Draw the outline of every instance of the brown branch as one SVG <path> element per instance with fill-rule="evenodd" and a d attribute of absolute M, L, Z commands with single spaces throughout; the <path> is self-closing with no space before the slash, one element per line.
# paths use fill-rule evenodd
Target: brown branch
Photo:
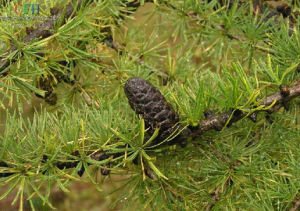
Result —
<path fill-rule="evenodd" d="M 227 125 L 231 125 L 232 123 L 240 120 L 248 114 L 238 110 L 232 110 L 222 114 L 216 115 L 212 115 L 208 112 L 204 113 L 207 119 L 200 122 L 197 128 L 192 128 L 192 134 L 188 134 L 193 137 L 203 134 L 203 133 L 212 129 L 220 130 L 228 123 Z M 280 86 L 280 92 L 274 94 L 267 97 L 260 102 L 260 105 L 268 106 L 274 104 L 275 107 L 281 107 L 292 99 L 300 96 L 300 80 L 295 85 L 289 88 L 284 86 Z M 115 153 L 110 155 L 106 152 L 102 151 L 98 151 L 88 156 L 92 159 L 100 161 L 108 159 L 111 155 L 114 158 L 122 156 L 122 153 Z M 79 164 L 79 160 L 71 159 L 70 161 L 64 162 L 58 162 L 54 164 L 60 169 L 75 168 Z M 213 149 L 210 150 L 224 162 L 230 162 L 230 157 L 225 157 Z M 7 171 L 0 173 L 0 177 L 7 177 L 13 175 L 14 173 Z M 0 167 L 8 169 L 11 168 L 6 162 L 0 161 Z M 220 192 L 218 188 L 213 197 L 213 198 L 217 202 Z M 81 177 L 85 170 L 83 166 L 78 172 Z M 232 168 L 235 166 L 240 165 L 240 162 L 235 162 L 229 167 Z M 106 175 L 110 172 L 106 169 L 102 169 L 102 174 Z M 44 163 L 48 160 L 48 156 L 43 156 L 42 162 Z M 79 153 L 77 152 L 70 154 L 74 157 L 79 157 Z M 109 162 L 103 165 L 107 168 L 111 167 Z M 208 205 L 207 210 L 210 210 L 213 205 Z M 260 110 L 253 113 L 255 114 L 259 112 L 265 110 Z M 256 117 L 252 116 L 252 120 L 254 121 Z M 153 178 L 148 172 L 147 176 Z M 276 110 L 271 109 L 270 112 L 274 112 Z M 229 178 L 228 180 L 225 184 L 229 183 Z"/>
<path fill-rule="evenodd" d="M 275 17 L 275 21 L 276 25 L 278 22 L 278 18 L 282 15 L 285 19 L 289 19 L 290 20 L 290 24 L 289 35 L 291 36 L 293 33 L 293 29 L 296 25 L 296 22 L 297 18 L 300 14 L 299 12 L 292 12 L 292 8 L 287 3 L 283 2 L 277 2 L 274 8 L 269 7 L 269 15 L 263 19 L 266 21 L 274 17 Z M 224 25 L 218 24 L 214 27 L 219 30 L 220 30 L 222 34 L 231 40 L 244 41 L 249 40 L 245 37 L 228 33 L 225 28 Z M 200 22 L 202 21 L 196 13 L 190 12 L 186 12 L 167 2 L 162 2 L 168 7 L 177 11 L 181 13 L 185 16 L 190 18 L 191 20 L 195 20 Z M 257 0 L 252 0 L 254 10 L 254 14 L 257 14 L 262 15 L 262 8 L 261 1 Z M 233 0 L 227 1 L 219 0 L 219 4 L 222 6 L 231 7 L 233 6 L 234 2 Z M 264 53 L 273 54 L 273 52 L 263 48 L 259 45 L 255 45 L 254 48 Z M 239 6 L 245 2 L 239 2 L 238 5 Z M 275 2 L 273 1 L 269 1 L 273 3 Z"/>
<path fill-rule="evenodd" d="M 59 161 L 53 164 L 60 170 L 74 168 L 79 164 L 80 155 L 78 151 L 74 151 L 76 152 L 71 153 L 72 158 L 68 161 Z M 100 150 L 93 153 L 88 156 L 90 159 L 98 161 L 103 161 L 108 159 L 111 157 L 115 158 L 123 155 L 120 153 L 110 154 L 104 151 Z M 9 169 L 14 169 L 9 164 L 3 161 L 0 161 L 0 168 L 3 168 L 8 169 L 4 172 L 0 173 L 0 178 L 3 177 L 8 177 L 15 174 L 15 173 L 9 171 Z M 101 169 L 101 174 L 103 175 L 107 175 L 111 172 L 110 171 L 109 169 L 111 164 L 109 161 L 108 163 L 104 163 L 103 166 L 104 168 Z M 81 169 L 77 172 L 80 177 L 84 174 L 85 170 L 84 166 L 82 165 Z M 46 163 L 48 159 L 48 155 L 44 155 L 43 154 L 41 163 Z M 46 170 L 40 173 L 44 174 L 48 171 Z M 78 157 L 79 159 L 77 160 L 72 157 Z M 92 165 L 89 162 L 88 165 Z"/>
<path fill-rule="evenodd" d="M 62 24 L 64 24 L 66 19 L 71 17 L 74 15 L 76 7 L 74 7 L 72 3 L 70 3 L 66 6 L 65 10 L 60 10 L 56 8 L 51 8 L 51 15 L 55 17 L 56 18 L 50 18 L 46 21 L 42 23 L 34 30 L 26 30 L 28 33 L 26 37 L 24 38 L 23 42 L 26 43 L 33 41 L 34 39 L 41 38 L 43 39 L 48 37 L 52 35 L 53 33 L 54 27 L 57 22 L 57 18 L 59 21 L 62 17 L 63 19 Z M 12 63 L 16 61 L 16 56 L 15 56 L 9 60 L 4 58 L 9 55 L 9 54 L 18 49 L 16 46 L 12 46 L 0 59 L 0 75 L 6 76 L 8 72 L 4 70 L 11 64 L 9 63 Z M 131 8 L 133 12 L 134 11 L 140 6 L 140 2 L 138 1 L 134 1 L 130 2 L 124 1 L 125 8 L 126 7 L 127 7 Z M 80 0 L 76 1 L 78 7 L 82 7 L 81 6 L 82 3 L 86 3 L 86 4 L 90 2 L 89 0 L 84 1 Z M 147 0 L 144 2 L 153 2 L 153 0 Z M 118 50 L 118 48 L 113 45 L 114 50 Z M 108 37 L 112 37 L 110 33 Z"/>
<path fill-rule="evenodd" d="M 53 33 L 54 27 L 57 22 L 56 18 L 49 18 L 48 20 L 40 24 L 37 28 L 37 29 L 30 31 L 24 39 L 24 43 L 27 43 L 33 41 L 34 39 L 41 38 L 46 38 L 52 35 Z M 59 21 L 62 18 L 64 18 L 62 24 L 68 18 L 69 18 L 74 14 L 76 6 L 75 8 L 72 3 L 70 3 L 66 6 L 65 10 L 57 10 L 56 8 L 52 8 L 51 11 L 51 15 L 58 18 Z M 0 75 L 6 76 L 8 72 L 4 70 L 12 63 L 16 61 L 16 56 L 15 56 L 9 60 L 4 58 L 3 57 L 7 57 L 10 53 L 18 49 L 15 45 L 6 52 L 2 58 L 0 58 Z M 77 6 L 80 7 L 82 2 L 82 0 L 78 0 L 77 2 Z"/>
<path fill-rule="evenodd" d="M 208 116 L 208 118 L 200 122 L 197 128 L 192 128 L 193 131 L 192 136 L 198 136 L 208 131 L 213 129 L 217 130 L 221 130 L 228 122 L 228 126 L 232 125 L 231 124 L 240 120 L 247 116 L 247 113 L 240 110 L 231 110 L 221 114 Z M 275 111 L 279 108 L 283 106 L 286 108 L 286 103 L 293 99 L 300 96 L 300 81 L 297 81 L 294 86 L 290 87 L 290 88 L 283 86 L 280 87 L 280 92 L 271 95 L 267 97 L 260 102 L 260 105 L 266 106 L 270 106 L 273 102 L 274 104 L 273 108 L 268 111 L 271 113 Z M 256 115 L 260 112 L 265 110 L 254 111 L 250 117 L 252 121 L 256 121 Z"/>
<path fill-rule="evenodd" d="M 77 84 L 80 88 L 79 90 L 81 91 L 83 99 L 88 106 L 92 106 L 93 104 L 98 108 L 99 108 L 99 104 L 94 100 L 90 97 L 90 96 L 81 86 L 80 82 L 76 80 L 71 80 L 69 75 L 63 75 L 63 76 L 59 73 L 54 73 L 56 79 L 61 78 L 63 78 L 63 81 L 67 83 L 72 85 Z M 101 31 L 106 33 L 106 37 L 101 42 L 105 43 L 106 45 L 114 50 L 119 54 L 123 54 L 123 51 L 116 42 L 113 41 L 112 31 L 108 26 Z M 55 105 L 57 100 L 56 95 L 54 92 L 53 94 L 54 88 L 50 86 L 45 86 L 43 87 L 38 87 L 41 88 L 47 91 L 45 97 L 39 96 L 38 97 L 44 98 L 46 102 L 52 105 Z M 131 2 L 123 1 L 124 5 L 126 8 L 130 8 L 131 13 L 121 12 L 128 15 L 137 10 L 140 5 L 140 1 L 135 1 Z M 67 11 L 65 16 L 69 17 L 72 13 L 71 10 L 72 9 L 67 7 Z M 52 13 L 58 13 L 58 9 L 52 8 Z M 142 65 L 143 63 L 140 58 L 138 64 Z M 116 20 L 124 19 L 122 18 L 124 17 L 120 16 L 116 18 L 118 19 Z M 65 65 L 66 61 L 61 61 L 60 64 Z M 46 35 L 50 35 L 52 34 L 47 32 L 43 33 Z M 46 83 L 50 83 L 52 82 L 48 79 L 44 81 L 48 82 Z M 154 2 L 151 0 L 146 0 L 146 2 Z M 133 59 L 133 56 L 130 55 L 130 58 Z M 45 39 L 46 36 L 41 37 Z M 59 82 L 62 80 L 56 80 Z M 36 37 L 35 35 L 32 37 Z M 118 23 L 115 24 L 119 25 Z M 59 74 L 61 75 L 56 75 Z"/>
<path fill-rule="evenodd" d="M 70 3 L 63 9 L 51 8 L 50 12 L 53 17 L 48 19 L 48 20 L 41 24 L 34 30 L 30 28 L 26 28 L 27 35 L 24 39 L 23 43 L 28 43 L 38 38 L 42 38 L 43 39 L 48 37 L 52 35 L 54 31 L 54 27 L 59 20 L 62 20 L 62 24 L 64 24 L 66 19 L 71 17 L 74 15 L 76 7 L 72 6 L 74 5 Z M 47 91 L 45 97 L 39 96 L 37 97 L 42 97 L 48 103 L 52 105 L 56 104 L 57 98 L 55 93 L 53 93 L 54 89 L 51 85 L 42 89 Z M 16 61 L 16 59 L 14 56 L 11 60 L 0 58 L 0 75 L 5 76 L 8 74 L 8 70 L 5 69 L 12 63 Z M 91 100 L 87 93 L 83 92 L 83 99 L 88 103 L 86 104 L 91 105 Z M 12 46 L 12 48 L 5 53 L 3 57 L 7 56 L 13 51 L 17 50 L 17 46 Z M 85 1 L 79 0 L 75 3 L 77 3 L 77 7 L 79 7 L 84 3 L 88 4 L 89 0 Z M 73 85 L 75 83 L 68 76 L 64 76 L 68 78 L 63 80 L 68 83 Z M 51 83 L 49 79 L 43 79 L 47 84 Z M 97 103 L 95 101 L 95 106 L 99 107 Z M 57 77 L 62 77 L 61 74 Z M 88 98 L 90 101 L 87 101 Z"/>

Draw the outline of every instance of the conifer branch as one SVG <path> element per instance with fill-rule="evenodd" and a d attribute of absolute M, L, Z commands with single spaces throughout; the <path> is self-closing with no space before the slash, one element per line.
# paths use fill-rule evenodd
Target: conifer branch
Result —
<path fill-rule="evenodd" d="M 279 2 L 274 9 L 270 9 L 269 14 L 268 16 L 264 18 L 264 21 L 267 21 L 272 18 L 275 17 L 275 24 L 277 24 L 278 20 L 281 15 L 286 19 L 288 18 L 290 22 L 289 35 L 291 36 L 293 33 L 293 27 L 295 27 L 297 18 L 300 14 L 299 12 L 294 12 L 293 14 L 291 6 L 284 2 Z M 247 41 L 247 38 L 239 35 L 236 35 L 228 33 L 225 28 L 224 25 L 216 24 L 215 28 L 221 31 L 223 35 L 227 37 L 231 40 L 243 41 Z M 190 12 L 186 12 L 167 2 L 164 2 L 165 5 L 170 8 L 179 12 L 185 16 L 190 18 L 191 20 L 195 20 L 199 22 L 203 22 L 202 21 L 196 13 Z M 258 13 L 261 17 L 262 14 L 263 8 L 263 1 L 255 0 L 251 1 L 253 2 L 254 13 Z M 220 0 L 218 1 L 221 6 L 232 7 L 235 2 L 231 0 L 227 1 Z M 269 51 L 256 45 L 254 48 L 260 51 L 266 53 L 271 54 L 273 53 Z M 246 4 L 243 2 L 238 2 L 239 6 L 241 6 L 241 4 Z M 227 3 L 229 4 L 224 4 Z"/>
<path fill-rule="evenodd" d="M 150 128 L 150 136 L 154 131 L 156 127 L 161 127 L 160 135 L 159 136 L 165 133 L 168 135 L 163 135 L 164 139 L 179 125 L 175 125 L 178 120 L 177 114 L 173 110 L 173 109 L 159 91 L 159 90 L 150 83 L 140 78 L 132 78 L 127 81 L 124 89 L 130 105 L 137 115 L 141 114 L 146 122 L 146 126 Z M 204 133 L 213 129 L 218 131 L 222 130 L 225 126 L 229 126 L 233 123 L 247 117 L 253 122 L 257 122 L 257 114 L 262 111 L 272 113 L 276 111 L 281 107 L 288 109 L 288 102 L 295 98 L 300 96 L 300 81 L 297 81 L 293 86 L 289 88 L 283 85 L 280 86 L 280 92 L 275 93 L 261 100 L 260 101 L 259 106 L 263 108 L 252 113 L 247 112 L 237 109 L 232 109 L 221 114 L 215 115 L 208 111 L 204 113 L 206 119 L 200 122 L 197 127 L 190 127 L 190 133 L 188 129 L 188 134 L 183 134 L 184 139 L 188 136 L 196 137 Z M 183 141 L 181 136 L 172 142 L 173 144 Z M 265 110 L 267 106 L 272 106 L 272 108 Z"/>
<path fill-rule="evenodd" d="M 76 7 L 74 7 L 72 3 L 68 3 L 70 4 L 66 5 L 65 10 L 61 9 L 53 8 L 50 9 L 51 15 L 55 17 L 53 17 L 42 23 L 35 29 L 27 28 L 26 30 L 28 35 L 24 38 L 23 43 L 28 43 L 34 40 L 34 39 L 41 38 L 43 39 L 48 37 L 52 35 L 53 33 L 54 27 L 57 22 L 58 19 L 59 21 L 62 17 L 63 19 L 62 25 L 63 23 L 64 25 L 65 20 L 69 18 L 73 15 L 74 15 Z M 14 57 L 10 60 L 4 58 L 14 51 L 17 50 L 17 46 L 12 46 L 2 57 L 2 59 L 0 56 L 0 75 L 5 76 L 9 73 L 8 72 L 4 70 L 12 63 L 16 61 L 15 57 Z M 140 1 L 135 1 L 129 2 L 125 1 L 125 6 L 132 8 L 134 12 L 140 5 Z M 82 0 L 78 0 L 76 1 L 77 7 L 81 7 L 83 2 L 84 3 L 89 3 L 89 0 L 85 1 L 82 2 Z M 110 33 L 107 39 L 109 42 L 111 35 L 111 34 Z M 152 2 L 154 1 L 148 0 L 144 1 L 147 2 Z M 3 3 L 6 2 L 5 0 Z"/>
<path fill-rule="evenodd" d="M 200 122 L 197 128 L 192 128 L 192 136 L 198 136 L 210 130 L 214 129 L 218 131 L 222 129 L 225 125 L 229 126 L 233 123 L 238 121 L 244 118 L 249 114 L 240 110 L 235 109 L 228 111 L 221 114 L 215 115 L 206 115 L 206 119 Z M 275 93 L 267 97 L 260 102 L 260 106 L 268 107 L 274 103 L 273 107 L 266 112 L 271 113 L 273 113 L 281 107 L 285 107 L 287 110 L 287 103 L 293 99 L 300 96 L 300 81 L 297 81 L 294 86 L 289 88 L 285 86 L 280 86 L 280 92 Z M 256 117 L 258 113 L 267 110 L 259 110 L 252 113 L 249 117 L 252 121 L 256 122 Z"/>
<path fill-rule="evenodd" d="M 210 105 L 212 99 L 221 100 L 220 91 L 213 96 L 205 96 L 205 82 L 202 89 L 201 80 L 195 79 L 196 84 L 187 77 L 190 87 L 184 87 L 178 96 L 182 96 L 178 105 L 183 113 L 194 123 L 198 123 L 198 126 L 185 126 L 179 120 L 179 116 L 156 87 L 140 78 L 130 78 L 127 82 L 124 89 L 130 105 L 133 110 L 142 117 L 138 126 L 135 118 L 131 118 L 133 113 L 123 111 L 124 102 L 106 106 L 106 101 L 110 102 L 112 93 L 107 94 L 106 90 L 98 94 L 102 109 L 96 111 L 92 109 L 77 110 L 62 109 L 57 116 L 50 114 L 43 119 L 39 115 L 35 116 L 34 124 L 29 123 L 23 126 L 23 117 L 20 118 L 21 125 L 17 125 L 17 120 L 13 117 L 11 122 L 8 121 L 4 135 L 0 137 L 2 153 L 0 164 L 0 178 L 4 183 L 14 181 L 18 187 L 18 178 L 24 178 L 24 181 L 32 181 L 41 185 L 35 190 L 30 190 L 25 183 L 25 189 L 30 195 L 27 200 L 35 199 L 30 196 L 45 194 L 39 192 L 44 183 L 52 184 L 56 182 L 52 177 L 64 181 L 72 178 L 60 177 L 72 171 L 80 177 L 85 173 L 93 181 L 87 166 L 91 165 L 100 168 L 102 176 L 108 175 L 112 169 L 128 162 L 138 165 L 134 171 L 143 169 L 129 179 L 134 183 L 124 184 L 126 199 L 133 201 L 138 197 L 142 198 L 143 207 L 153 204 L 153 209 L 161 203 L 167 204 L 171 208 L 178 209 L 182 206 L 187 209 L 202 207 L 207 210 L 216 209 L 219 204 L 232 195 L 232 191 L 239 196 L 241 191 L 245 191 L 244 184 L 253 186 L 253 192 L 263 188 L 268 189 L 263 186 L 259 187 L 258 182 L 271 181 L 270 186 L 277 185 L 281 195 L 273 197 L 268 191 L 264 192 L 270 200 L 270 207 L 277 201 L 280 209 L 298 210 L 300 205 L 297 182 L 295 176 L 297 172 L 289 162 L 297 163 L 298 154 L 296 150 L 297 138 L 294 134 L 298 133 L 293 129 L 295 125 L 277 130 L 280 124 L 274 124 L 272 128 L 268 128 L 266 138 L 258 131 L 257 127 L 245 128 L 240 128 L 237 135 L 231 133 L 221 142 L 216 142 L 208 146 L 206 152 L 192 145 L 187 145 L 186 148 L 168 147 L 164 144 L 179 144 L 183 147 L 190 138 L 196 138 L 213 129 L 219 131 L 245 118 L 249 118 L 252 122 L 257 122 L 257 115 L 261 112 L 267 112 L 266 119 L 268 120 L 269 115 L 283 107 L 287 110 L 290 101 L 300 96 L 300 80 L 289 87 L 283 85 L 279 87 L 280 91 L 259 100 L 251 100 L 249 107 L 237 109 L 231 99 L 231 87 L 220 79 L 224 83 L 228 104 L 222 103 L 227 109 L 215 114 L 208 110 L 204 112 L 205 120 L 200 119 L 202 109 Z M 58 61 L 48 66 L 49 74 L 34 72 L 38 78 L 38 88 L 47 91 L 43 99 L 50 104 L 56 98 L 54 86 L 61 81 L 72 85 L 73 90 L 80 93 L 88 106 L 95 105 L 99 108 L 93 96 L 84 90 L 84 85 L 92 86 L 88 80 L 82 83 L 75 75 L 71 75 L 71 66 L 83 64 L 72 59 L 72 65 L 68 66 L 67 61 Z M 131 60 L 141 66 L 145 66 L 149 69 L 155 69 L 146 65 L 143 59 L 143 55 L 131 55 L 122 44 L 113 39 L 113 26 L 120 27 L 125 17 L 137 10 L 140 5 L 140 0 L 128 1 L 119 0 L 114 15 L 114 20 L 108 19 L 110 23 L 95 36 L 85 36 L 82 45 L 75 36 L 75 47 L 80 46 L 80 48 L 87 43 L 86 48 L 94 44 L 94 38 L 101 38 L 98 42 L 103 42 L 108 46 L 116 51 L 118 55 L 127 54 L 121 59 L 127 59 L 132 66 Z M 169 4 L 170 0 L 158 2 L 164 9 L 168 7 L 183 15 L 189 16 L 188 23 L 194 20 L 202 27 L 207 26 L 200 21 L 200 15 L 181 8 L 174 0 L 174 6 Z M 223 34 L 227 39 L 221 41 L 230 43 L 233 39 L 243 44 L 248 38 L 241 36 L 235 36 L 223 25 L 216 23 L 213 30 Z M 28 29 L 26 38 L 31 42 L 37 38 L 45 38 L 52 35 L 53 31 L 46 29 L 40 32 Z M 159 177 L 160 170 L 169 178 L 168 185 L 178 189 L 178 193 L 163 188 L 160 190 L 159 183 L 168 181 L 163 180 L 156 181 Z M 281 190 L 280 183 L 277 179 L 285 178 L 291 188 L 288 198 L 282 197 L 285 193 Z M 135 70 L 124 77 L 119 77 L 118 90 L 114 98 L 122 101 L 123 93 L 119 91 L 120 85 L 127 76 L 135 74 Z M 229 199 L 225 207 L 233 207 L 249 201 L 242 202 Z M 97 79 L 97 83 L 115 77 L 111 71 L 111 75 L 105 74 Z M 289 7 L 276 9 L 282 16 L 289 15 Z M 6 76 L 10 68 L 0 68 L 0 77 Z M 272 138 L 280 136 L 277 148 L 268 150 L 270 145 L 275 146 L 277 142 Z M 253 1 L 253 8 L 260 14 L 260 8 L 257 1 Z M 288 66 L 289 61 L 283 56 L 280 64 Z M 258 78 L 264 80 L 265 72 L 258 72 Z M 238 82 L 235 87 L 238 95 L 242 95 Z M 297 55 L 293 54 L 286 56 L 295 62 Z M 250 190 L 245 197 L 236 197 L 243 200 L 251 196 Z M 52 9 L 51 14 L 59 14 L 60 10 Z M 145 180 L 146 176 L 153 180 L 150 185 Z M 236 138 L 241 146 L 236 147 L 236 143 L 231 140 Z M 296 76 L 291 74 L 286 79 L 292 80 Z M 291 117 L 291 115 L 283 115 L 284 121 Z M 39 37 L 30 37 L 31 33 L 39 34 Z M 6 56 L 18 48 L 12 47 Z M 257 146 L 253 140 L 263 140 Z M 270 164 L 271 173 L 267 168 L 263 164 Z M 280 52 L 272 49 L 274 57 Z M 18 62 L 17 58 L 13 58 L 8 62 Z M 18 126 L 22 127 L 22 131 L 14 131 Z M 99 61 L 89 56 L 94 64 Z M 76 68 L 75 73 L 79 69 L 79 76 L 83 72 L 80 68 Z M 282 160 L 280 166 L 276 162 L 277 158 Z M 49 195 L 41 200 L 47 203 Z M 291 41 L 295 36 L 290 37 L 286 36 L 287 40 Z M 151 166 L 146 159 L 154 160 Z M 51 64 L 51 60 L 46 59 L 42 61 Z M 65 67 L 65 72 L 55 66 Z M 15 187 L 11 185 L 6 195 Z M 56 143 L 59 143 L 56 150 L 52 150 Z M 100 8 L 96 8 L 98 12 L 107 10 Z M 186 63 L 191 62 L 185 58 L 181 58 Z M 131 165 L 126 165 L 126 169 L 131 170 Z M 282 47 L 274 43 L 273 48 Z M 161 73 L 150 76 L 161 77 Z M 6 61 L 0 59 L 0 66 Z M 74 112 L 74 118 L 67 112 Z M 288 154 L 289 158 L 284 157 L 282 153 Z M 198 92 L 194 93 L 194 88 L 199 88 Z M 156 195 L 166 197 L 156 199 Z M 196 110 L 192 107 L 196 101 Z M 18 198 L 19 193 L 15 196 L 15 202 Z M 219 0 L 220 5 L 226 1 Z M 63 124 L 65 129 L 59 130 Z M 113 145 L 105 145 L 111 141 Z M 274 172 L 273 164 L 278 172 Z M 229 13 L 221 13 L 220 14 L 225 16 Z M 241 102 L 247 97 L 242 96 Z M 255 22 L 255 27 L 261 26 Z M 250 77 L 247 72 L 244 77 Z M 37 146 L 37 151 L 31 148 Z M 23 189 L 21 182 L 19 190 Z M 235 52 L 235 45 L 231 48 Z M 91 11 L 83 10 L 89 14 Z M 250 13 L 245 10 L 243 14 Z M 247 49 L 242 45 L 242 50 Z M 190 88 L 187 93 L 185 88 Z M 254 139 L 249 141 L 249 136 Z M 71 15 L 75 11 L 73 7 Z M 234 168 L 241 165 L 242 168 Z M 22 194 L 20 201 L 24 199 Z M 82 124 L 80 129 L 79 120 Z M 26 168 L 20 169 L 21 165 Z M 149 0 L 143 2 L 154 2 Z M 68 185 L 66 181 L 63 186 Z M 102 25 L 97 23 L 97 27 Z M 208 100 L 202 104 L 203 100 Z M 51 188 L 49 184 L 49 194 Z"/>
<path fill-rule="evenodd" d="M 147 125 L 155 128 L 156 125 L 165 124 L 169 117 L 165 119 L 161 115 L 166 112 L 163 109 L 171 110 L 167 112 L 172 113 L 172 109 L 158 90 L 149 83 L 139 78 L 135 78 L 130 80 L 125 90 L 129 98 L 130 103 L 133 109 L 143 109 L 137 111 L 139 115 L 141 113 L 147 116 L 146 111 L 140 103 L 146 103 L 150 110 L 155 108 L 150 107 L 154 103 L 162 104 L 163 108 L 160 109 L 156 106 L 154 111 L 156 115 L 147 117 Z M 203 133 L 213 129 L 220 130 L 225 126 L 229 126 L 233 123 L 244 118 L 249 114 L 240 110 L 231 110 L 218 115 L 213 115 L 208 112 L 205 113 L 206 119 L 200 122 L 197 128 L 191 128 L 191 133 L 180 137 L 180 143 L 181 139 L 190 136 L 195 137 L 203 134 Z M 276 111 L 281 107 L 285 107 L 290 100 L 300 96 L 300 81 L 297 81 L 294 86 L 288 87 L 284 86 L 280 86 L 280 92 L 275 93 L 260 101 L 260 106 L 269 106 L 273 104 L 273 107 L 267 112 L 271 113 Z M 107 160 L 110 156 L 115 157 L 122 156 L 122 153 L 109 154 L 109 153 L 102 151 L 98 151 L 90 155 L 90 158 L 99 161 Z M 78 165 L 79 161 L 75 160 L 76 161 L 60 162 L 56 163 L 57 168 L 62 169 L 74 168 Z M 266 110 L 257 110 L 248 117 L 253 121 L 256 121 L 257 113 Z M 0 173 L 0 177 L 7 177 L 12 175 L 15 173 L 6 172 Z M 133 96 L 137 97 L 138 95 L 143 93 L 148 94 L 137 101 Z M 6 162 L 1 161 L 0 167 L 6 168 L 10 168 Z M 83 166 L 78 172 L 78 176 L 82 176 L 85 170 Z M 109 174 L 109 170 L 103 169 L 101 171 L 103 175 Z M 70 155 L 77 157 L 79 156 L 78 150 Z M 221 155 L 217 153 L 216 157 L 219 157 L 223 160 L 228 160 Z M 43 158 L 43 162 L 47 161 L 48 157 L 44 154 Z M 110 163 L 106 163 L 106 167 L 110 167 Z M 177 144 L 179 140 L 176 140 L 173 144 Z M 218 195 L 217 193 L 215 198 L 217 201 Z M 147 89 L 152 92 L 147 93 Z M 216 153 L 213 149 L 212 153 Z M 175 129 L 170 128 L 171 131 Z M 171 133 L 168 131 L 164 133 Z M 157 112 L 161 110 L 163 112 Z M 174 124 L 173 122 L 170 126 Z M 163 122 L 159 121 L 163 120 Z"/>
<path fill-rule="evenodd" d="M 63 21 L 62 23 L 73 15 L 76 7 L 74 7 L 72 3 L 70 3 L 66 6 L 65 10 L 59 10 L 56 8 L 52 8 L 51 11 L 51 15 L 58 18 L 57 19 L 53 17 L 40 24 L 35 30 L 27 30 L 28 33 L 23 42 L 28 43 L 34 40 L 34 39 L 41 38 L 43 39 L 48 37 L 52 35 L 54 27 L 57 22 L 57 20 L 59 20 L 63 17 Z M 8 72 L 4 70 L 12 63 L 16 61 L 15 57 L 11 58 L 11 60 L 10 60 L 3 58 L 7 56 L 13 51 L 17 50 L 17 46 L 14 46 L 9 49 L 7 53 L 4 54 L 0 60 L 0 75 L 5 76 L 9 73 Z M 80 7 L 83 0 L 79 0 L 76 2 L 78 7 Z"/>
<path fill-rule="evenodd" d="M 112 156 L 113 157 L 117 157 L 121 155 L 119 153 L 113 154 L 109 154 L 104 151 L 100 150 L 95 152 L 90 155 L 89 156 L 90 159 L 98 161 L 103 161 L 108 159 Z M 80 161 L 72 159 L 70 161 L 62 162 L 60 161 L 54 164 L 57 168 L 62 170 L 65 169 L 69 169 L 74 168 L 78 165 Z M 110 171 L 111 170 L 109 170 L 105 168 L 109 168 L 111 164 L 109 163 L 105 163 L 107 164 L 104 164 L 105 169 L 101 169 L 101 174 L 104 175 L 108 175 Z M 3 161 L 1 161 L 0 164 L 0 168 L 4 168 L 8 169 L 12 168 L 10 165 Z M 16 173 L 9 172 L 0 173 L 0 178 L 3 177 L 8 177 Z M 80 177 L 84 174 L 85 170 L 86 169 L 82 166 L 80 170 L 77 172 Z M 72 153 L 71 156 L 80 158 L 80 155 L 78 151 L 76 151 Z M 46 163 L 48 159 L 48 157 L 47 155 L 43 155 L 42 158 L 42 163 Z M 44 174 L 48 171 L 45 171 L 41 173 Z"/>

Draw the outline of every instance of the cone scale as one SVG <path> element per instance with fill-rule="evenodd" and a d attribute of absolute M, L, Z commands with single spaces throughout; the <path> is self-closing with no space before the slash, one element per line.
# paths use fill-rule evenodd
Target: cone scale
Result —
<path fill-rule="evenodd" d="M 148 134 L 151 136 L 154 132 L 156 128 L 159 128 L 159 133 L 158 135 L 152 144 L 156 144 L 162 141 L 167 138 L 178 128 L 179 118 L 177 114 L 172 107 L 166 100 L 157 88 L 147 81 L 141 78 L 135 77 L 128 80 L 125 85 L 124 90 L 127 97 L 130 105 L 133 110 L 144 119 L 146 128 L 148 128 Z"/>

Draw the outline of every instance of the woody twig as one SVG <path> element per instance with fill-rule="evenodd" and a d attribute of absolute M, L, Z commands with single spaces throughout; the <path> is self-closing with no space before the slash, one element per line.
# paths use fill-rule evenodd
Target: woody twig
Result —
<path fill-rule="evenodd" d="M 248 113 L 237 109 L 232 109 L 232 110 L 216 115 L 206 115 L 206 119 L 200 122 L 197 128 L 192 128 L 193 132 L 192 136 L 198 136 L 204 133 L 213 129 L 218 131 L 227 125 L 228 127 L 233 123 L 238 121 L 244 118 L 248 115 L 251 120 L 255 122 L 257 117 L 257 113 L 267 110 L 258 110 L 249 115 Z M 297 81 L 294 85 L 289 88 L 283 85 L 280 86 L 280 92 L 275 93 L 265 98 L 260 101 L 260 106 L 266 107 L 274 104 L 272 108 L 266 111 L 269 113 L 272 113 L 276 111 L 281 107 L 288 109 L 287 103 L 293 99 L 300 96 L 300 81 Z"/>

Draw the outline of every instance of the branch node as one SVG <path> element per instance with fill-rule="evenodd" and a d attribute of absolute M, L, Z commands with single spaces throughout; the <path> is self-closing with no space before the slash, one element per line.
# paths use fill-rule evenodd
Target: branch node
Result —
<path fill-rule="evenodd" d="M 253 113 L 249 116 L 248 117 L 252 122 L 256 123 L 257 121 L 257 113 L 253 112 L 255 113 Z"/>
<path fill-rule="evenodd" d="M 290 89 L 286 86 L 282 84 L 279 86 L 280 91 L 280 95 L 281 94 L 283 98 L 282 103 L 283 106 L 286 111 L 290 109 L 289 108 L 287 101 L 288 101 L 287 98 L 288 97 L 290 96 Z"/>
<path fill-rule="evenodd" d="M 289 96 L 290 95 L 290 91 L 288 87 L 282 84 L 279 86 L 280 92 L 281 94 L 284 98 Z"/>

